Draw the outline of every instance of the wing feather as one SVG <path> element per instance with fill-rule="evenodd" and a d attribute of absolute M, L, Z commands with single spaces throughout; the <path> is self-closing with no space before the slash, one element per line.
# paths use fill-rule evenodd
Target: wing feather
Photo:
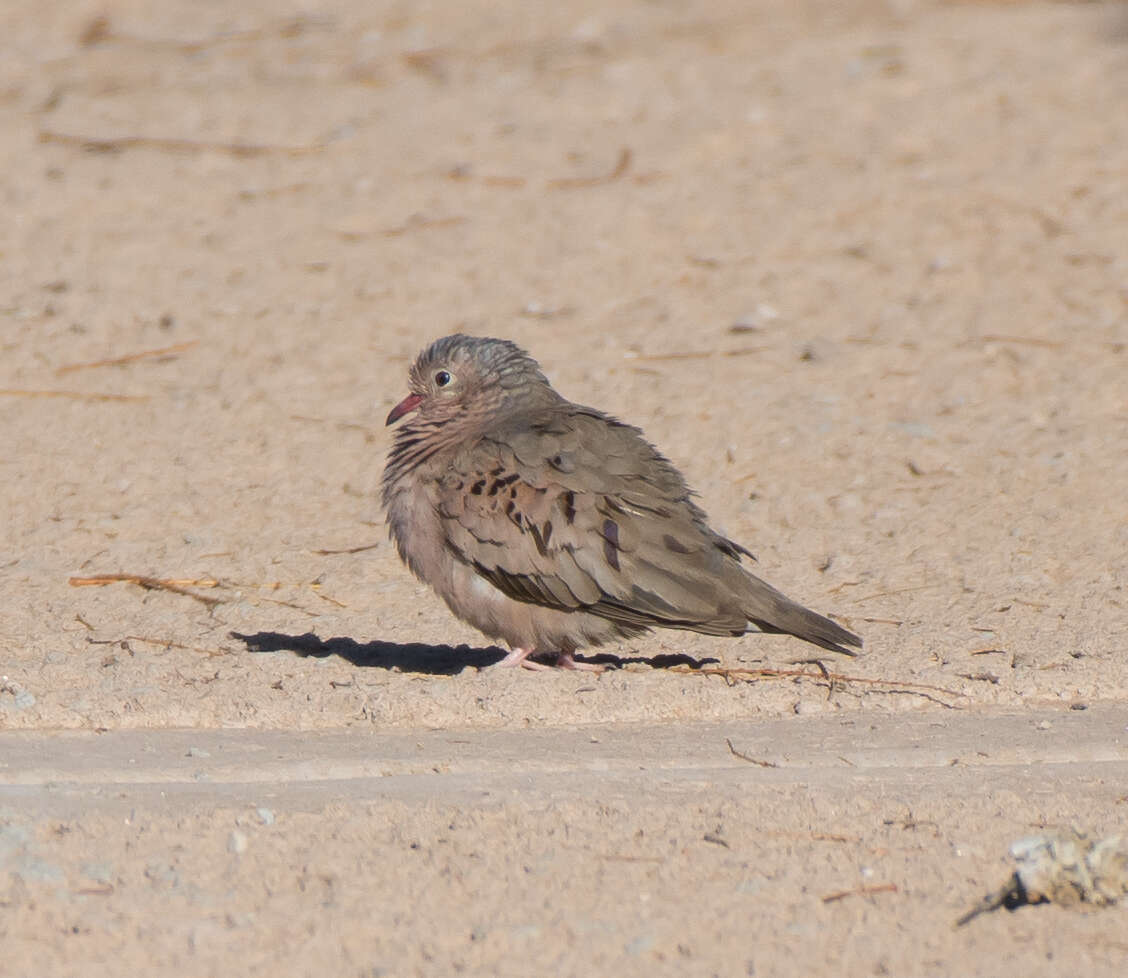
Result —
<path fill-rule="evenodd" d="M 538 396 L 515 400 L 512 409 L 490 415 L 488 425 L 464 424 L 465 445 L 440 437 L 439 421 L 400 432 L 385 479 L 385 499 L 398 547 L 417 574 L 431 581 L 457 613 L 484 595 L 480 616 L 463 615 L 490 634 L 576 647 L 660 625 L 719 635 L 744 633 L 750 627 L 790 633 L 826 648 L 853 655 L 846 647 L 861 641 L 837 624 L 797 604 L 741 567 L 748 550 L 712 530 L 681 475 L 636 429 L 599 412 L 563 401 L 545 385 Z M 563 612 L 583 612 L 572 618 L 532 614 L 531 609 L 514 609 L 488 590 L 478 591 L 481 580 L 515 601 Z M 411 554 L 405 540 L 410 529 L 423 539 Z M 405 456 L 425 443 L 429 454 Z M 443 432 L 456 430 L 442 418 Z"/>
<path fill-rule="evenodd" d="M 635 429 L 583 408 L 562 417 L 559 411 L 479 442 L 458 455 L 443 480 L 438 507 L 450 551 L 511 598 L 562 610 L 582 609 L 614 621 L 640 626 L 680 627 L 716 634 L 741 634 L 750 620 L 740 605 L 747 576 L 738 564 L 741 549 L 710 530 L 680 475 Z"/>

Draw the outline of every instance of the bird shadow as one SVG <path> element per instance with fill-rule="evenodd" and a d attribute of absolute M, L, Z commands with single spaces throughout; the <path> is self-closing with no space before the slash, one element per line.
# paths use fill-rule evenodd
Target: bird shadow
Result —
<path fill-rule="evenodd" d="M 249 652 L 262 653 L 289 651 L 303 657 L 324 658 L 335 655 L 358 667 L 374 668 L 429 675 L 456 675 L 470 665 L 480 669 L 495 665 L 508 654 L 500 647 L 473 648 L 465 645 L 455 646 L 414 643 L 405 644 L 377 641 L 362 643 L 346 636 L 323 639 L 312 633 L 293 635 L 275 632 L 240 633 L 232 631 L 230 637 L 245 643 Z M 667 669 L 677 666 L 699 669 L 720 661 L 714 658 L 697 659 L 681 653 L 670 653 L 651 656 L 633 655 L 621 657 L 608 652 L 579 657 L 581 661 L 619 669 L 631 664 L 643 664 L 655 669 Z"/>

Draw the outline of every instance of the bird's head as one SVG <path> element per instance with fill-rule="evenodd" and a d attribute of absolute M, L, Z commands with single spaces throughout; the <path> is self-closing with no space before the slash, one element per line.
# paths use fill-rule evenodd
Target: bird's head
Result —
<path fill-rule="evenodd" d="M 547 396 L 555 396 L 536 361 L 514 343 L 504 340 L 455 334 L 437 340 L 422 352 L 410 369 L 410 394 L 393 408 L 387 417 L 386 425 L 393 424 L 409 413 L 417 411 L 422 419 L 439 422 L 459 416 L 495 415 L 526 402 L 532 404 Z"/>

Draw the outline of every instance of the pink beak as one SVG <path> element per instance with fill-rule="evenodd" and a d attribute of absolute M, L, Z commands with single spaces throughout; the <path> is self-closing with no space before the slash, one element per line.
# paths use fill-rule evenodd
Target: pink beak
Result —
<path fill-rule="evenodd" d="M 409 395 L 393 408 L 387 417 L 385 425 L 388 426 L 393 424 L 405 415 L 416 409 L 423 399 L 422 395 L 413 393 Z"/>

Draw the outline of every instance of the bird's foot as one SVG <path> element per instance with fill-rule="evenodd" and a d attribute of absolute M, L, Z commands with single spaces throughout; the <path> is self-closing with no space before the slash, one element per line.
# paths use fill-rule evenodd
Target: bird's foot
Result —
<path fill-rule="evenodd" d="M 548 664 L 530 658 L 535 649 L 515 648 L 507 654 L 505 658 L 496 664 L 497 667 L 521 667 L 535 671 L 550 671 L 556 669 L 583 671 L 602 673 L 606 667 L 601 664 L 576 661 L 571 653 L 563 652 L 556 653 L 552 663 Z"/>
<path fill-rule="evenodd" d="M 498 668 L 521 667 L 533 669 L 545 669 L 550 667 L 529 661 L 528 658 L 534 650 L 530 648 L 514 648 L 499 662 L 494 666 Z"/>
<path fill-rule="evenodd" d="M 605 665 L 597 663 L 581 662 L 576 661 L 571 653 L 562 653 L 557 654 L 554 665 L 555 668 L 568 670 L 585 671 L 596 673 L 601 673 L 607 669 Z"/>

